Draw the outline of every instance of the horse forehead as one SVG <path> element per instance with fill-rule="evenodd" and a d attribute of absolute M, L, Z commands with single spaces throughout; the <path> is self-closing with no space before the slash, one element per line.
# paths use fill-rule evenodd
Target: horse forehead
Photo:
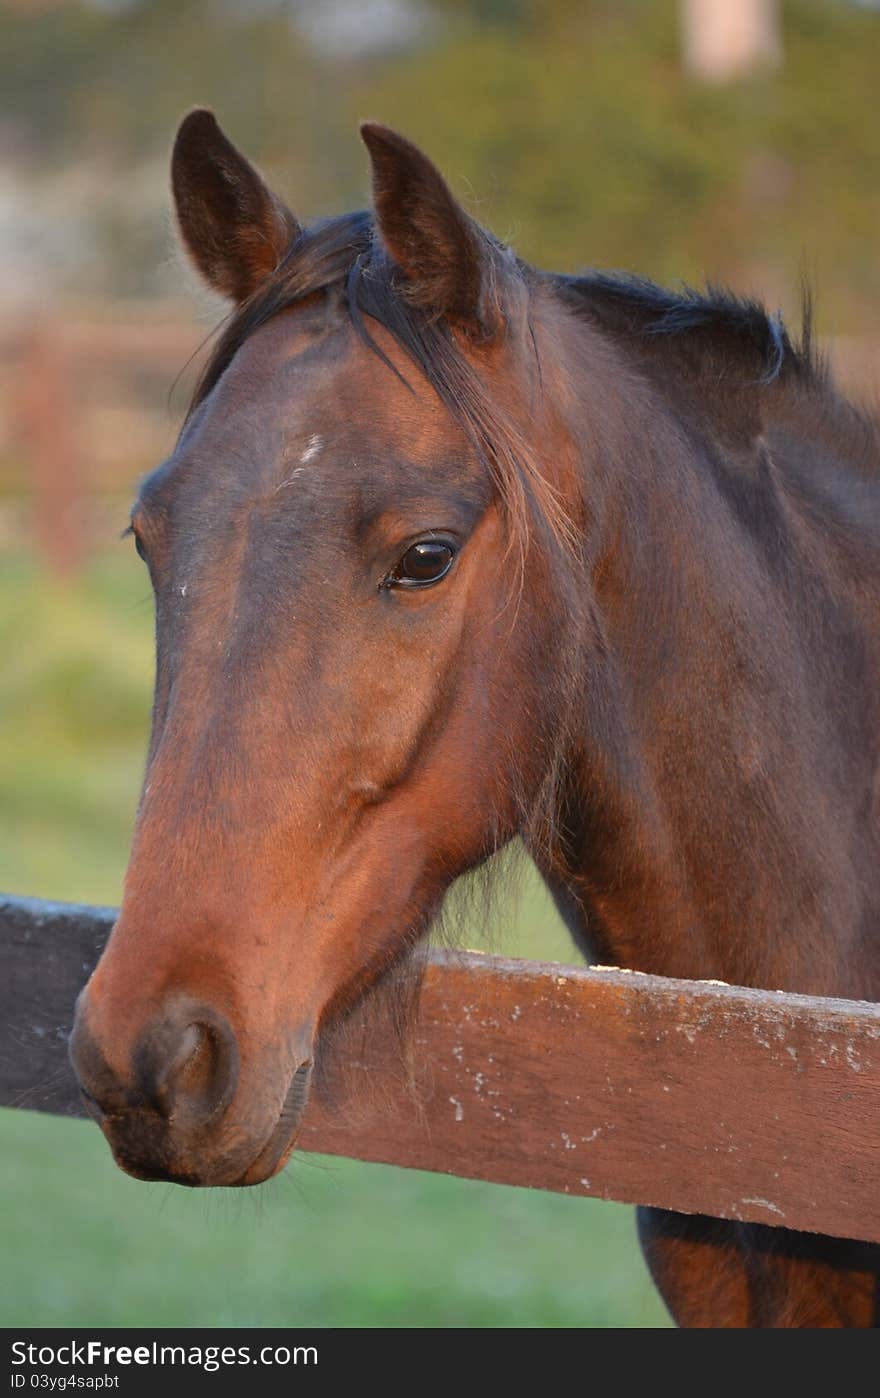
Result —
<path fill-rule="evenodd" d="M 295 318 L 286 312 L 259 329 L 241 346 L 205 404 L 193 440 L 202 446 L 228 440 L 231 434 L 253 438 L 265 437 L 267 442 L 279 445 L 302 427 L 302 418 L 331 404 L 340 384 L 354 372 L 351 338 L 340 329 L 329 334 L 302 333 Z"/>
<path fill-rule="evenodd" d="M 243 345 L 180 439 L 173 457 L 142 486 L 141 501 L 174 499 L 181 508 L 193 507 L 197 514 L 211 501 L 220 513 L 266 499 L 285 507 L 301 495 L 322 494 L 327 483 L 364 485 L 368 479 L 386 491 L 412 486 L 426 470 L 436 485 L 438 463 L 456 464 L 454 475 L 476 469 L 464 433 L 423 374 L 382 326 L 370 323 L 370 333 L 397 373 L 356 334 L 350 322 L 291 311 L 283 312 L 256 331 Z M 329 509 L 336 493 L 327 497 Z"/>
<path fill-rule="evenodd" d="M 380 325 L 371 326 L 371 334 L 386 357 L 385 361 L 356 334 L 349 321 L 304 314 L 295 307 L 274 317 L 245 340 L 204 406 L 192 433 L 184 436 L 180 446 L 207 449 L 225 447 L 233 437 L 275 456 L 306 455 L 308 463 L 334 444 L 397 444 L 403 454 L 416 459 L 460 431 L 421 371 Z"/>

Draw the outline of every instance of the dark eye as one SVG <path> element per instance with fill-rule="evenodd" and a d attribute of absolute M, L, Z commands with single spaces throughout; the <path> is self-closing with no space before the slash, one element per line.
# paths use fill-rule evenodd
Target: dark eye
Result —
<path fill-rule="evenodd" d="M 437 582 L 447 574 L 455 558 L 456 550 L 449 541 L 438 539 L 430 539 L 417 542 L 410 547 L 403 556 L 388 581 L 392 586 L 425 586 Z"/>
<path fill-rule="evenodd" d="M 134 538 L 136 551 L 138 555 L 143 561 L 147 562 L 146 552 L 141 538 L 133 529 L 132 531 Z"/>

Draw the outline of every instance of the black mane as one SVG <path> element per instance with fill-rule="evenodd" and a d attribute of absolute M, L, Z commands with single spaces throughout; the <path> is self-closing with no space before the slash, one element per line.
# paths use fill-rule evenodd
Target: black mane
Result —
<path fill-rule="evenodd" d="M 364 327 L 364 312 L 384 326 L 452 409 L 461 389 L 461 358 L 444 323 L 429 320 L 405 299 L 376 233 L 372 212 L 361 211 L 321 221 L 304 230 L 266 285 L 229 316 L 195 392 L 190 412 L 209 394 L 238 349 L 261 324 L 310 295 L 335 286 L 343 290 L 356 331 L 382 359 L 386 358 Z M 805 296 L 801 341 L 793 340 L 780 313 L 770 314 L 760 302 L 711 284 L 703 291 L 686 286 L 676 292 L 633 274 L 593 270 L 579 275 L 537 274 L 567 306 L 615 336 L 640 341 L 643 348 L 676 339 L 717 365 L 717 358 L 751 366 L 753 379 L 766 384 L 789 373 L 802 380 L 826 383 L 827 368 L 814 350 L 810 298 Z M 487 233 L 486 241 L 508 277 L 528 277 L 529 271 Z"/>
<path fill-rule="evenodd" d="M 759 380 L 768 384 L 788 370 L 803 378 L 822 379 L 826 370 L 813 349 L 812 316 L 809 298 L 805 294 L 801 342 L 794 342 L 779 312 L 770 315 L 763 303 L 711 284 L 703 291 L 687 286 L 675 292 L 640 276 L 618 272 L 592 271 L 574 276 L 553 276 L 552 281 L 561 298 L 579 313 L 590 316 L 608 330 L 626 333 L 645 339 L 680 337 L 695 333 L 702 351 L 713 348 L 720 354 L 742 358 L 743 354 L 757 366 Z"/>

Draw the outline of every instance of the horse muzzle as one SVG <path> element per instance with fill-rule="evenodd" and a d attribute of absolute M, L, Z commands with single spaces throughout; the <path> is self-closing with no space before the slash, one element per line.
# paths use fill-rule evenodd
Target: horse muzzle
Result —
<path fill-rule="evenodd" d="M 88 988 L 79 998 L 69 1053 L 87 1110 L 99 1124 L 120 1167 L 137 1179 L 169 1181 L 190 1186 L 233 1186 L 258 1184 L 280 1172 L 293 1150 L 308 1096 L 312 1072 L 311 1058 L 299 1051 L 292 1062 L 279 1063 L 277 1050 L 251 1066 L 244 1062 L 237 1036 L 227 1017 L 214 1007 L 182 994 L 169 996 L 123 1055 L 101 1042 L 89 1023 Z M 304 1048 L 312 1036 L 296 1036 Z"/>

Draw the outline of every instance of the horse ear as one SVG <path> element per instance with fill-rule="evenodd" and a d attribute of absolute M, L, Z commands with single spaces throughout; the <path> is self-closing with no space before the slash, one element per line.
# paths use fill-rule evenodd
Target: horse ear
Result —
<path fill-rule="evenodd" d="M 363 123 L 359 129 L 371 159 L 374 210 L 384 245 L 404 276 L 408 299 L 428 313 L 444 317 L 482 339 L 494 339 L 500 332 L 504 323 L 496 297 L 495 267 L 487 237 L 457 202 L 437 168 L 416 146 L 389 128 L 377 123 Z"/>
<path fill-rule="evenodd" d="M 268 188 L 259 174 L 222 132 L 212 112 L 198 108 L 187 115 L 179 126 L 173 150 L 171 169 L 173 195 L 181 237 L 197 269 L 213 289 L 241 303 L 273 272 L 300 230 L 295 218 Z"/>

